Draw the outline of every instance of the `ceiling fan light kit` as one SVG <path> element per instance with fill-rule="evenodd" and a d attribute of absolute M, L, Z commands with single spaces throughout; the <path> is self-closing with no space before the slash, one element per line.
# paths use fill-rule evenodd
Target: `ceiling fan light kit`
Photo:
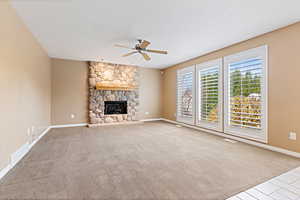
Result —
<path fill-rule="evenodd" d="M 151 57 L 145 52 L 153 53 L 164 54 L 168 54 L 168 52 L 167 51 L 155 50 L 147 49 L 147 48 L 151 43 L 148 41 L 139 39 L 138 42 L 133 48 L 125 45 L 121 45 L 117 44 L 115 46 L 117 47 L 129 49 L 134 50 L 134 51 L 128 53 L 123 55 L 123 57 L 126 57 L 137 53 L 141 54 L 146 61 L 150 61 L 151 59 Z"/>

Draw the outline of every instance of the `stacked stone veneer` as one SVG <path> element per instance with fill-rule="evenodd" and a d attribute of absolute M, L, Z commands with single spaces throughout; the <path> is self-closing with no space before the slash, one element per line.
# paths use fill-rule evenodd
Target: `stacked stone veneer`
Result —
<path fill-rule="evenodd" d="M 117 90 L 96 90 L 96 84 L 99 83 L 117 85 L 132 85 L 138 87 L 138 69 L 134 66 L 120 65 L 108 63 L 96 62 L 90 62 L 89 67 L 89 118 L 90 124 L 96 124 L 109 123 L 120 122 L 133 121 L 137 120 L 137 115 L 139 103 L 139 97 L 138 90 L 127 91 Z M 104 115 L 104 101 L 127 101 L 127 109 L 128 113 L 123 115 L 119 114 L 115 115 Z"/>

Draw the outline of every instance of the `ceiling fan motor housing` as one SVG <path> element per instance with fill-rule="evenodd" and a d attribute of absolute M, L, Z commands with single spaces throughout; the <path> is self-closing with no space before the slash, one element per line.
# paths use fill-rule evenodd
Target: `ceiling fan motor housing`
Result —
<path fill-rule="evenodd" d="M 143 49 L 138 45 L 140 44 L 136 44 L 135 47 L 136 50 L 145 50 Z"/>

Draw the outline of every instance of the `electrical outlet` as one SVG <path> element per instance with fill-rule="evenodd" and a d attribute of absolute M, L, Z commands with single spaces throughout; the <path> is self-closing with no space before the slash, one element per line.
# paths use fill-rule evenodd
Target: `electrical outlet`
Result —
<path fill-rule="evenodd" d="M 149 112 L 145 112 L 145 115 L 149 115 Z"/>
<path fill-rule="evenodd" d="M 297 138 L 297 134 L 294 132 L 290 132 L 289 135 L 289 139 L 292 140 L 296 140 Z"/>
<path fill-rule="evenodd" d="M 70 116 L 72 120 L 73 119 L 75 118 L 75 114 L 71 114 Z"/>

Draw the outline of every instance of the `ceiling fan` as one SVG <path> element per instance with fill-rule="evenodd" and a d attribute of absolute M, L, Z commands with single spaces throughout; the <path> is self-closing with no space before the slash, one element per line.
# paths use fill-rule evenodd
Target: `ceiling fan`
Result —
<path fill-rule="evenodd" d="M 123 55 L 123 57 L 126 57 L 137 53 L 141 54 L 146 61 L 152 60 L 151 59 L 150 57 L 146 52 L 162 54 L 166 54 L 169 52 L 165 51 L 157 50 L 151 50 L 146 48 L 151 44 L 149 41 L 139 39 L 138 42 L 133 48 L 123 45 L 116 44 L 115 46 L 118 47 L 134 50 L 134 51 L 131 52 Z"/>

